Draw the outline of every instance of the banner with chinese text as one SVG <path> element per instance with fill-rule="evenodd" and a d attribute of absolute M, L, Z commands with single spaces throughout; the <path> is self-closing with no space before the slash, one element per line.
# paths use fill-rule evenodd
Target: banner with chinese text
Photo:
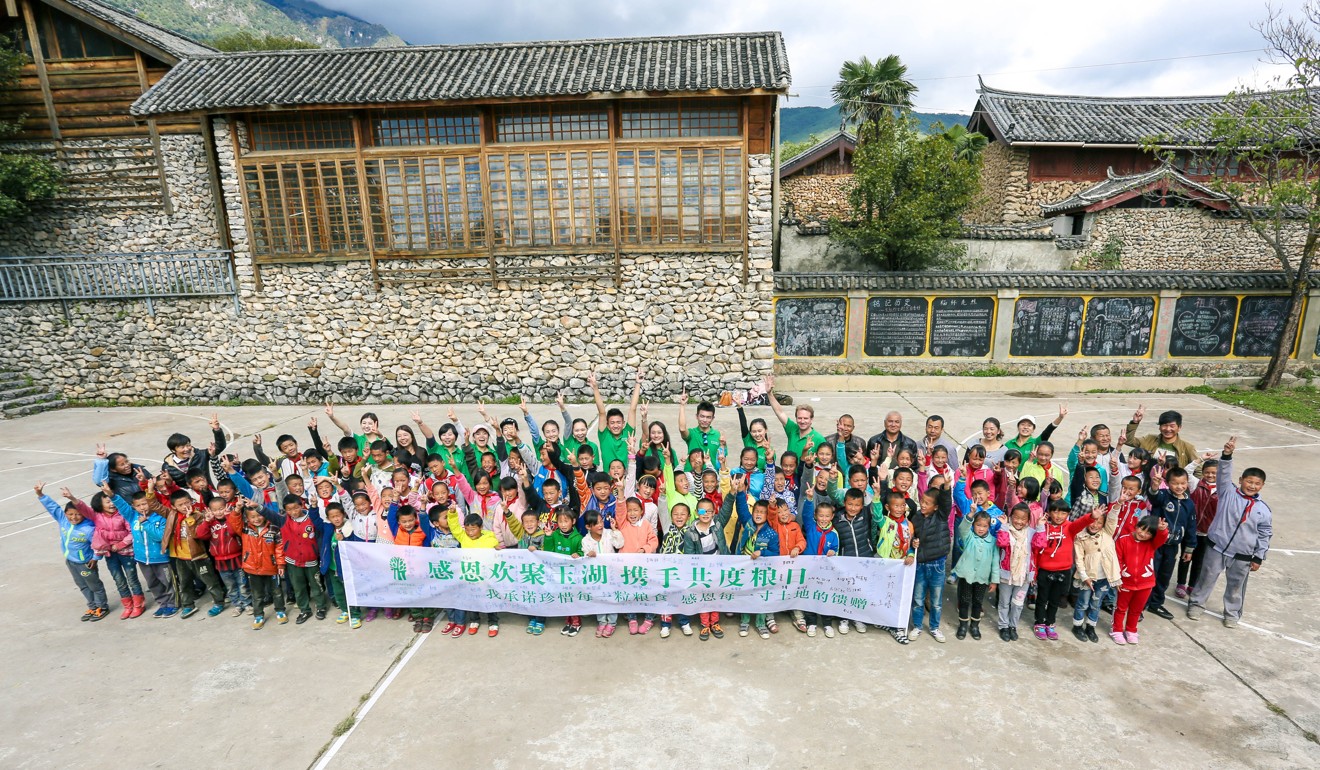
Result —
<path fill-rule="evenodd" d="M 618 554 L 576 559 L 555 554 L 517 550 L 442 549 L 381 544 L 343 542 L 339 545 L 348 603 L 365 607 L 424 607 L 517 613 L 531 616 L 556 617 L 635 612 L 688 615 L 704 611 L 764 613 L 796 609 L 887 626 L 905 626 L 909 614 L 915 570 L 896 560 L 831 557 L 769 557 Z"/>

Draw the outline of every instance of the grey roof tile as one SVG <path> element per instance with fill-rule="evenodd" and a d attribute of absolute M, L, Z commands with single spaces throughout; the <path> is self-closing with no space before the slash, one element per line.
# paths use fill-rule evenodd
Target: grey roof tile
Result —
<path fill-rule="evenodd" d="M 132 13 L 95 0 L 62 0 L 76 9 L 99 19 L 120 29 L 131 36 L 136 37 L 181 60 L 190 57 L 217 53 L 215 49 L 172 31 L 142 19 Z"/>
<path fill-rule="evenodd" d="M 637 92 L 755 91 L 785 92 L 792 81 L 782 36 L 778 31 L 689 36 L 493 44 L 259 52 L 214 55 L 182 62 L 133 105 L 132 114 L 145 115 L 202 110 L 224 111 L 275 106 L 343 105 L 493 98 L 509 99 Z"/>
<path fill-rule="evenodd" d="M 1162 271 L 1068 271 L 1046 272 L 959 272 L 930 271 L 926 272 L 858 273 L 776 273 L 775 288 L 782 291 L 993 291 L 1001 288 L 1020 290 L 1024 292 L 1109 290 L 1154 292 L 1164 289 L 1190 291 L 1287 290 L 1290 282 L 1282 272 L 1198 272 L 1177 273 Z M 1310 276 L 1310 286 L 1320 288 L 1320 274 Z"/>
<path fill-rule="evenodd" d="M 854 151 L 857 144 L 857 137 L 854 133 L 844 130 L 834 132 L 828 137 L 786 159 L 781 159 L 780 177 L 783 178 L 792 174 L 801 167 L 811 162 L 827 148 L 837 149 L 838 144 L 842 143 L 849 152 Z"/>
<path fill-rule="evenodd" d="M 1164 182 L 1177 187 L 1190 198 L 1223 201 L 1228 197 L 1192 180 L 1168 164 L 1161 164 L 1147 171 L 1130 175 L 1116 175 L 1111 167 L 1107 171 L 1107 179 L 1054 203 L 1040 205 L 1046 217 L 1080 210 L 1131 191 Z"/>

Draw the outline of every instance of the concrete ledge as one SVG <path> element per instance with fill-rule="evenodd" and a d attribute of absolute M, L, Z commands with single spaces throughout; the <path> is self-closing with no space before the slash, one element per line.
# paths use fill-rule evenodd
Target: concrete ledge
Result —
<path fill-rule="evenodd" d="M 1096 390 L 1135 391 L 1180 391 L 1189 387 L 1204 385 L 1220 388 L 1238 385 L 1250 386 L 1257 380 L 1253 377 L 1221 377 L 1217 378 L 1141 376 L 1124 377 L 1110 376 L 1080 377 L 1052 376 L 1005 376 L 985 377 L 963 376 L 825 375 L 785 375 L 775 377 L 776 390 L 783 393 L 802 392 L 888 392 L 905 391 L 944 392 L 1018 392 L 1081 393 Z"/>

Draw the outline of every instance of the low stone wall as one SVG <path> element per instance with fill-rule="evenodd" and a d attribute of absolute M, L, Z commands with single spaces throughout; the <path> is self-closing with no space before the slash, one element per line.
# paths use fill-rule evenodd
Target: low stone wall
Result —
<path fill-rule="evenodd" d="M 0 229 L 0 255 L 49 255 L 176 250 L 200 250 L 221 248 L 202 135 L 169 135 L 160 137 L 173 215 L 166 213 L 156 171 L 141 166 L 154 164 L 154 154 L 147 139 L 76 140 L 65 142 L 65 160 L 61 162 L 69 181 L 67 193 L 55 201 L 36 204 L 31 215 Z M 6 148 L 28 151 L 50 152 L 53 145 L 32 143 L 6 143 Z"/>
<path fill-rule="evenodd" d="M 832 218 L 847 219 L 850 214 L 848 195 L 855 177 L 851 174 L 833 175 L 792 176 L 781 181 L 781 197 L 785 207 L 791 205 L 794 218 L 803 221 L 813 221 L 825 222 Z"/>
<path fill-rule="evenodd" d="M 1210 215 L 1208 210 L 1200 208 L 1108 208 L 1093 215 L 1088 243 L 1078 256 L 1080 268 L 1091 269 L 1113 266 L 1102 265 L 1103 257 L 1111 244 L 1120 258 L 1119 267 L 1128 270 L 1161 270 L 1165 269 L 1222 271 L 1267 270 L 1279 269 L 1279 264 L 1266 244 L 1244 220 Z M 1304 237 L 1304 227 L 1291 227 L 1299 239 Z"/>

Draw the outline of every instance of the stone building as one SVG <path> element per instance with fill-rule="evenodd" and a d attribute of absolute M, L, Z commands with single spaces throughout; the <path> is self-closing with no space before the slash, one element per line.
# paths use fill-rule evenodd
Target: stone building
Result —
<path fill-rule="evenodd" d="M 992 88 L 983 82 L 969 128 L 992 139 L 983 154 L 982 199 L 966 217 L 972 232 L 988 227 L 1002 234 L 1048 232 L 1073 267 L 1148 270 L 1277 270 L 1279 265 L 1266 246 L 1242 221 L 1226 215 L 1226 206 L 1203 184 L 1214 178 L 1239 175 L 1238 166 L 1199 167 L 1186 149 L 1175 151 L 1172 164 L 1165 164 L 1142 147 L 1154 136 L 1166 147 L 1195 148 L 1205 145 L 1204 121 L 1229 109 L 1224 96 L 1166 97 L 1101 97 L 1023 93 Z"/>
<path fill-rule="evenodd" d="M 857 145 L 857 137 L 850 132 L 840 131 L 789 158 L 782 159 L 779 171 L 784 217 L 807 225 L 826 222 L 832 218 L 847 219 L 849 212 L 848 195 L 853 177 L 852 159 Z"/>
<path fill-rule="evenodd" d="M 205 222 L 164 218 L 178 233 L 162 232 L 139 245 L 140 228 L 129 222 L 98 240 L 68 241 L 47 249 L 34 232 L 0 241 L 0 252 L 14 255 L 217 248 L 231 255 L 237 296 L 157 301 L 152 315 L 137 301 L 3 305 L 0 368 L 11 367 L 57 382 L 68 396 L 125 400 L 247 398 L 282 402 L 318 399 L 440 400 L 525 394 L 533 398 L 586 395 L 586 372 L 599 367 L 605 390 L 623 393 L 627 367 L 646 366 L 653 398 L 687 388 L 703 394 L 747 384 L 769 372 L 773 358 L 772 273 L 773 151 L 778 97 L 790 87 L 788 61 L 778 32 L 536 43 L 215 54 L 203 48 L 178 62 L 124 113 L 137 125 L 185 123 L 199 127 L 204 157 L 169 190 L 176 199 L 198 200 Z M 40 212 L 34 230 L 58 231 L 67 220 L 53 208 Z M 166 170 L 175 161 L 163 145 Z"/>

